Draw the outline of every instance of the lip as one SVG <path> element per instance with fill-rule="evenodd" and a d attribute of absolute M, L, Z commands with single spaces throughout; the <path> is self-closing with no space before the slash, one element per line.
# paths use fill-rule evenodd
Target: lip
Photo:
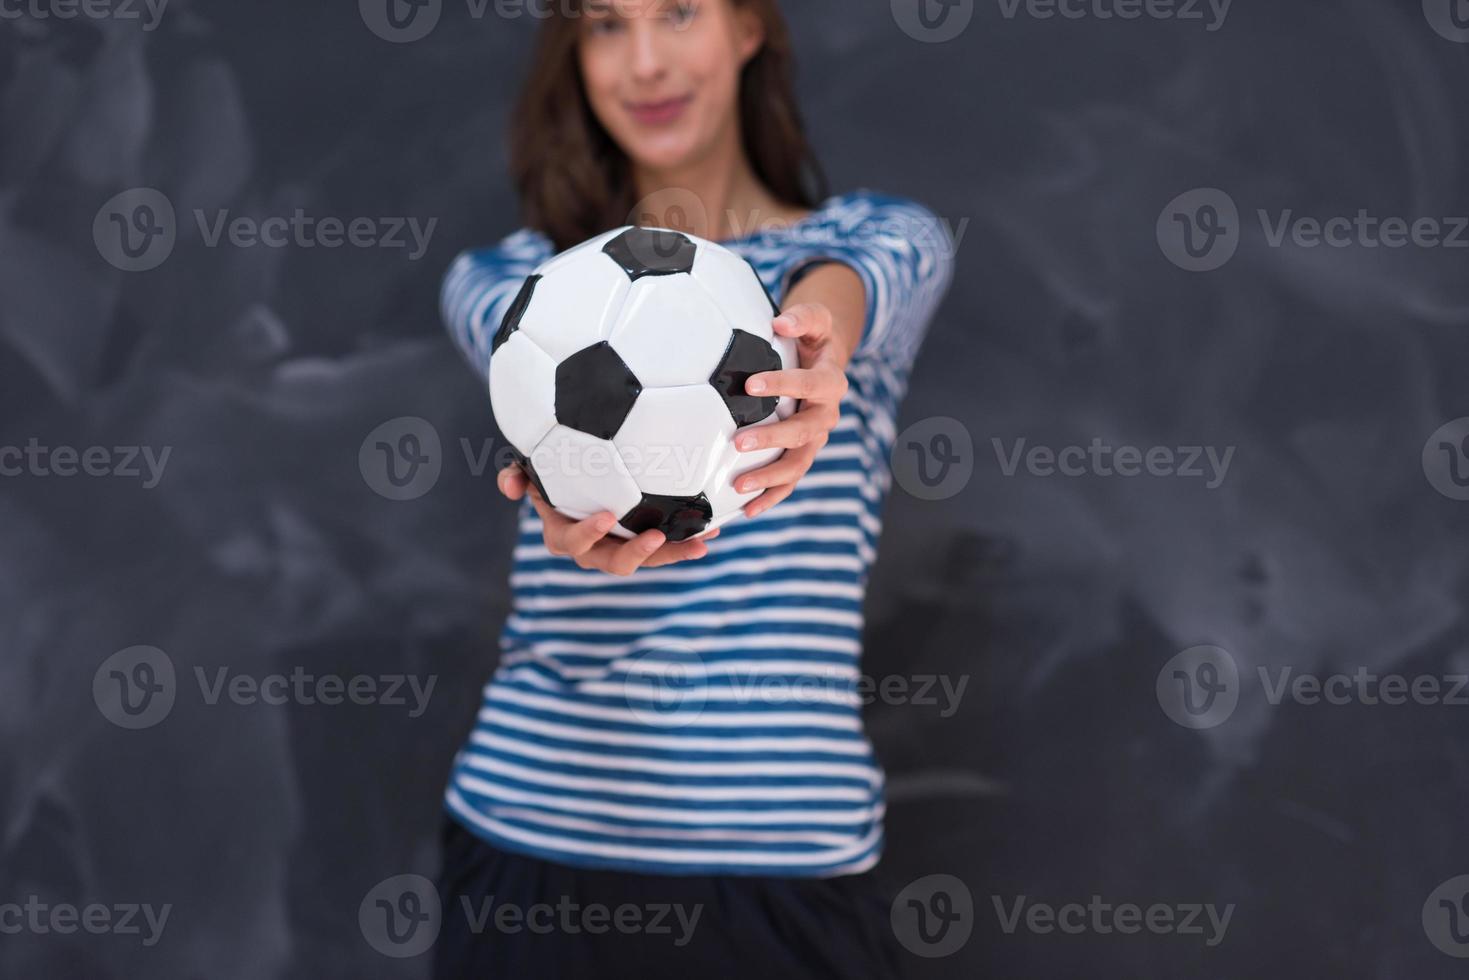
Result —
<path fill-rule="evenodd" d="M 626 107 L 630 115 L 640 124 L 652 126 L 667 125 L 677 120 L 683 113 L 692 100 L 691 94 L 680 97 L 652 102 L 626 103 Z"/>

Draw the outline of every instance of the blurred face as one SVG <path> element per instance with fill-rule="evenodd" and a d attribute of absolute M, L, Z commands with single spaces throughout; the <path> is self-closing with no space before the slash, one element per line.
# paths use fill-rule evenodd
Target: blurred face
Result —
<path fill-rule="evenodd" d="M 737 8 L 732 0 L 588 0 L 580 25 L 579 57 L 588 99 L 600 122 L 634 162 L 654 170 L 674 169 L 705 160 L 725 147 L 738 148 L 738 141 L 728 138 L 738 132 L 738 84 L 742 67 L 759 49 L 762 39 L 758 18 Z"/>

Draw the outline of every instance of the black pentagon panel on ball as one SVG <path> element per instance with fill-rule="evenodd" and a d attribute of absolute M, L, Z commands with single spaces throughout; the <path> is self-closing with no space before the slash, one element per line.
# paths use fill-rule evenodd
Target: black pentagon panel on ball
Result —
<path fill-rule="evenodd" d="M 773 396 L 758 397 L 746 394 L 745 385 L 752 374 L 781 370 L 782 366 L 779 355 L 771 345 L 761 338 L 743 330 L 735 329 L 726 352 L 709 380 L 720 394 L 739 428 L 761 421 L 775 412 L 779 398 Z"/>
<path fill-rule="evenodd" d="M 633 227 L 612 239 L 602 250 L 617 263 L 634 282 L 645 276 L 661 276 L 692 272 L 697 249 L 692 240 L 680 233 L 659 229 Z"/>
<path fill-rule="evenodd" d="M 555 412 L 559 423 L 601 439 L 611 439 L 618 431 L 642 390 L 641 383 L 607 341 L 603 341 L 577 352 L 559 364 L 556 370 Z"/>
<path fill-rule="evenodd" d="M 527 278 L 505 315 L 492 343 L 492 355 L 502 346 L 519 327 L 521 321 L 530 303 L 537 284 L 541 278 L 538 274 Z"/>
<path fill-rule="evenodd" d="M 668 542 L 679 542 L 698 534 L 707 528 L 713 517 L 712 507 L 704 493 L 691 497 L 681 497 L 645 494 L 639 504 L 620 519 L 622 526 L 637 535 L 654 528 L 663 531 Z"/>
<path fill-rule="evenodd" d="M 554 507 L 555 505 L 551 500 L 542 481 L 528 457 L 511 447 L 511 453 L 514 460 L 523 470 L 539 492 L 542 498 L 549 504 Z"/>
<path fill-rule="evenodd" d="M 770 292 L 759 275 L 758 270 L 753 263 L 746 257 L 745 262 L 750 266 L 751 270 L 770 304 L 773 314 L 772 318 L 780 316 L 781 310 Z"/>

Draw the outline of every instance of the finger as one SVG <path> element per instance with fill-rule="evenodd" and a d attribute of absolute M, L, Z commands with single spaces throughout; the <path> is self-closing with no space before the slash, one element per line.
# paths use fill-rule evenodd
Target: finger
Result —
<path fill-rule="evenodd" d="M 748 394 L 759 396 L 775 395 L 807 400 L 839 402 L 846 391 L 846 380 L 843 372 L 826 368 L 796 368 L 784 370 L 764 372 L 751 375 L 746 381 L 745 389 Z"/>
<path fill-rule="evenodd" d="M 700 549 L 692 547 L 694 539 L 686 542 L 666 543 L 659 547 L 637 567 L 642 568 L 651 568 L 704 557 L 708 548 Z M 613 560 L 620 548 L 626 547 L 624 543 L 614 543 L 609 539 L 598 543 L 592 550 L 577 559 L 579 565 L 584 568 L 614 573 Z M 718 536 L 719 532 L 717 528 L 701 540 L 706 542 Z"/>
<path fill-rule="evenodd" d="M 511 500 L 519 500 L 525 494 L 529 481 L 522 468 L 517 464 L 512 464 L 499 471 L 497 475 L 497 486 L 501 493 Z"/>
<path fill-rule="evenodd" d="M 553 555 L 562 556 L 566 554 L 565 537 L 568 529 L 575 522 L 556 511 L 549 504 L 532 486 L 529 491 L 528 495 L 543 524 L 543 539 L 548 549 Z"/>
<path fill-rule="evenodd" d="M 753 518 L 773 507 L 790 496 L 796 487 L 796 483 L 789 483 L 770 489 L 745 505 L 743 509 L 747 518 Z"/>
<path fill-rule="evenodd" d="M 592 547 L 605 538 L 616 522 L 616 516 L 610 512 L 604 512 L 581 521 L 575 522 L 565 529 L 561 536 L 560 545 L 567 555 L 574 557 L 585 555 Z"/>
<path fill-rule="evenodd" d="M 795 482 L 809 470 L 820 447 L 814 443 L 809 443 L 799 448 L 788 451 L 771 464 L 754 470 L 739 477 L 735 484 L 735 490 L 741 494 Z M 819 441 L 824 445 L 824 434 Z"/>
<path fill-rule="evenodd" d="M 803 344 L 818 345 L 830 336 L 832 329 L 832 318 L 830 310 L 822 304 L 803 303 L 793 305 L 782 312 L 773 322 L 773 327 L 777 333 L 783 336 L 800 339 Z"/>
<path fill-rule="evenodd" d="M 610 556 L 607 569 L 610 573 L 623 576 L 630 575 L 645 561 L 665 543 L 666 537 L 662 532 L 655 529 L 644 532 L 633 539 L 618 546 Z"/>
<path fill-rule="evenodd" d="M 687 541 L 667 544 L 661 547 L 642 564 L 642 568 L 654 568 L 686 561 L 697 560 L 707 556 L 708 550 L 706 539 L 692 539 Z"/>
<path fill-rule="evenodd" d="M 527 494 L 535 510 L 545 526 L 550 527 L 555 523 L 566 519 L 554 511 L 533 485 L 527 488 Z"/>
<path fill-rule="evenodd" d="M 814 403 L 784 421 L 755 427 L 738 435 L 735 441 L 737 450 L 745 452 L 769 448 L 796 449 L 833 429 L 840 415 L 835 407 Z"/>

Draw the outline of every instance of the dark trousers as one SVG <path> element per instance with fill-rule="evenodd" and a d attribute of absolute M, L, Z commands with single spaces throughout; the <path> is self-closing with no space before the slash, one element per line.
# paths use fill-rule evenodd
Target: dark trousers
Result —
<path fill-rule="evenodd" d="M 890 924 L 888 902 L 871 874 L 821 879 L 694 875 L 657 875 L 573 867 L 498 849 L 447 816 L 443 836 L 443 867 L 437 884 L 443 905 L 443 925 L 434 949 L 435 980 L 580 980 L 595 978 L 706 980 L 728 977 L 743 980 L 855 980 L 899 977 L 900 950 Z"/>

